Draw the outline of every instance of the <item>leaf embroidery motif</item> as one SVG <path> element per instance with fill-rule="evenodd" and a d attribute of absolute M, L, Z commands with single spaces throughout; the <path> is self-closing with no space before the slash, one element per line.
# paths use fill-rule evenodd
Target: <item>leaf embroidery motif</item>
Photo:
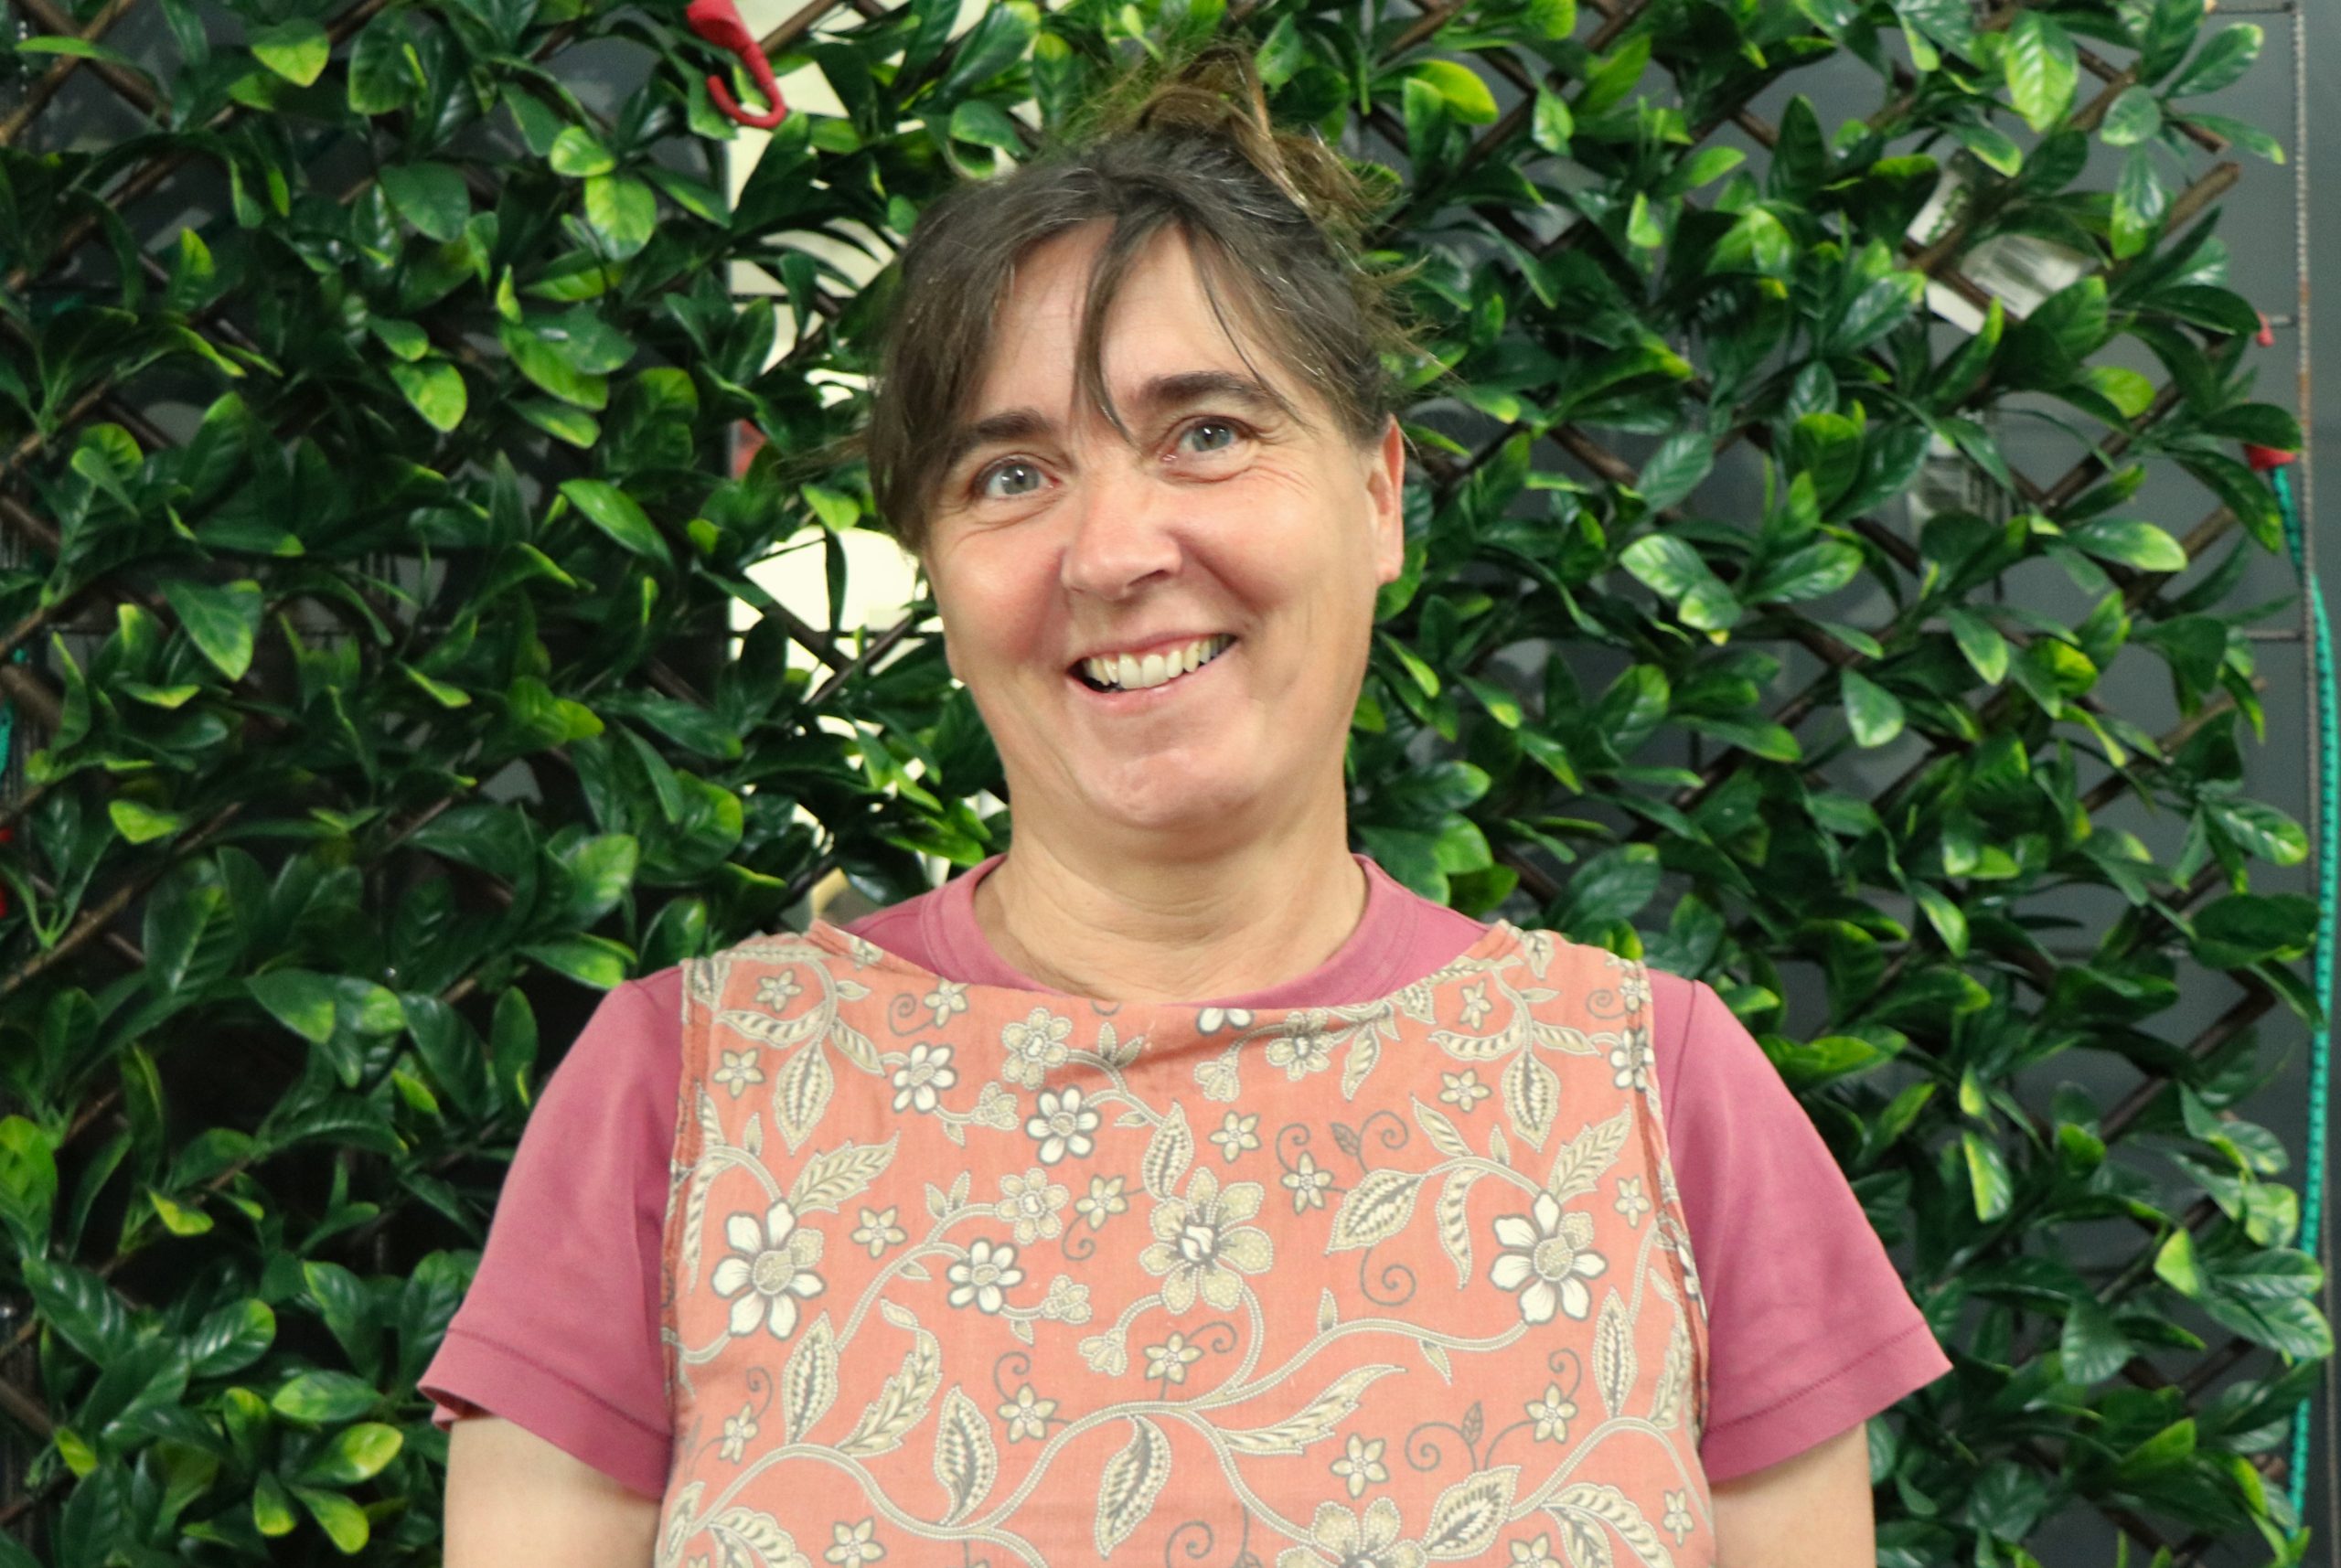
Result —
<path fill-rule="evenodd" d="M 1140 1178 L 1145 1189 L 1159 1200 L 1170 1197 L 1179 1179 L 1184 1173 L 1193 1156 L 1194 1141 L 1181 1103 L 1174 1102 L 1170 1111 L 1155 1129 L 1140 1163 Z"/>
<path fill-rule="evenodd" d="M 1102 1474 L 1095 1525 L 1095 1544 L 1100 1558 L 1106 1557 L 1138 1528 L 1150 1511 L 1169 1476 L 1170 1456 L 1167 1438 L 1152 1422 L 1142 1416 L 1132 1416 L 1133 1435 L 1130 1444 L 1109 1459 Z"/>
<path fill-rule="evenodd" d="M 940 1347 L 935 1334 L 918 1326 L 907 1310 L 882 1298 L 879 1311 L 898 1328 L 915 1330 L 915 1340 L 901 1369 L 886 1380 L 879 1394 L 838 1448 L 843 1453 L 862 1456 L 886 1452 L 898 1445 L 904 1433 L 921 1418 L 940 1381 Z"/>
<path fill-rule="evenodd" d="M 1598 1483 L 1575 1483 L 1565 1488 L 1545 1505 L 1559 1517 L 1576 1516 L 1609 1525 L 1648 1568 L 1673 1568 L 1673 1555 L 1638 1506 L 1615 1486 Z M 1591 1532 L 1599 1541 L 1603 1562 L 1610 1561 L 1607 1538 L 1597 1530 Z"/>
<path fill-rule="evenodd" d="M 1632 1114 L 1630 1107 L 1598 1125 L 1588 1124 L 1558 1150 L 1545 1182 L 1546 1189 L 1561 1203 L 1594 1191 L 1601 1177 L 1614 1165 L 1630 1130 Z"/>
<path fill-rule="evenodd" d="M 1416 1192 L 1423 1179 L 1422 1173 L 1384 1168 L 1368 1172 L 1349 1192 L 1336 1216 L 1326 1251 L 1336 1252 L 1371 1245 L 1401 1231 L 1412 1215 Z"/>
<path fill-rule="evenodd" d="M 1529 1049 L 1515 1055 L 1502 1075 L 1502 1094 L 1514 1128 L 1533 1146 L 1542 1147 L 1557 1106 L 1559 1089 L 1558 1076 Z"/>
<path fill-rule="evenodd" d="M 839 1389 L 837 1353 L 830 1315 L 823 1311 L 790 1355 L 783 1375 L 783 1403 L 788 1440 L 802 1442 L 811 1427 L 832 1404 Z"/>
<path fill-rule="evenodd" d="M 985 1417 L 960 1385 L 955 1384 L 946 1397 L 937 1425 L 934 1471 L 952 1499 L 940 1522 L 955 1524 L 983 1501 L 998 1477 L 997 1449 Z"/>
<path fill-rule="evenodd" d="M 1220 1435 L 1235 1451 L 1251 1455 L 1299 1454 L 1308 1445 L 1331 1435 L 1335 1424 L 1354 1412 L 1364 1389 L 1381 1376 L 1403 1370 L 1393 1364 L 1371 1364 L 1354 1369 L 1338 1378 L 1304 1408 L 1287 1420 L 1264 1428 L 1224 1431 Z"/>
<path fill-rule="evenodd" d="M 1459 1289 L 1469 1286 L 1471 1276 L 1471 1249 L 1466 1201 L 1469 1190 L 1483 1172 L 1468 1167 L 1452 1171 L 1446 1179 L 1435 1211 L 1440 1242 L 1457 1268 Z"/>
<path fill-rule="evenodd" d="M 805 1162 L 790 1189 L 789 1200 L 793 1211 L 800 1214 L 812 1210 L 826 1209 L 842 1212 L 842 1205 L 863 1193 L 891 1164 L 900 1134 L 877 1146 L 847 1143 L 832 1150 L 816 1153 Z"/>
<path fill-rule="evenodd" d="M 833 1076 L 827 1061 L 826 1051 L 817 1043 L 799 1049 L 782 1073 L 775 1101 L 775 1113 L 792 1155 L 806 1140 L 826 1109 L 833 1089 Z"/>
<path fill-rule="evenodd" d="M 1596 1382 L 1609 1416 L 1621 1414 L 1637 1372 L 1631 1327 L 1623 1296 L 1613 1286 L 1609 1292 L 1598 1317 L 1592 1353 L 1592 1366 Z"/>
<path fill-rule="evenodd" d="M 1432 1505 L 1428 1524 L 1420 1543 L 1426 1554 L 1434 1559 L 1456 1559 L 1477 1555 L 1490 1547 L 1509 1515 L 1520 1467 L 1514 1464 L 1481 1472 L 1448 1487 Z"/>

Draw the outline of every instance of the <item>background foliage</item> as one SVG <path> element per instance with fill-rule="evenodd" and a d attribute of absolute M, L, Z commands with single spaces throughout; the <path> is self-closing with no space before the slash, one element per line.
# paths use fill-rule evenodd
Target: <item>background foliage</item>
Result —
<path fill-rule="evenodd" d="M 867 487 L 775 464 L 850 429 L 889 273 L 864 289 L 800 241 L 818 232 L 885 256 L 935 194 L 1028 153 L 1102 69 L 1222 30 L 1252 38 L 1279 112 L 1406 173 L 1377 243 L 1431 260 L 1414 292 L 1438 357 L 1416 368 L 1407 574 L 1389 590 L 1352 750 L 1357 843 L 1421 891 L 1709 978 L 1760 1038 L 1836 1151 L 1958 1367 L 1872 1427 L 1883 1562 L 2028 1563 L 2023 1542 L 2093 1509 L 2144 1545 L 2298 1557 L 2277 1445 L 2331 1345 L 2279 1142 L 2238 1112 L 2314 1002 L 2294 964 L 2314 933 L 2307 900 L 2251 891 L 2256 869 L 2301 859 L 2303 829 L 2242 792 L 2241 726 L 2264 733 L 2247 628 L 2283 606 L 2230 603 L 2280 523 L 2234 443 L 2299 444 L 2291 414 L 2250 397 L 2251 308 L 2227 286 L 2213 202 L 2266 136 L 2198 109 L 2253 63 L 2257 28 L 2206 23 L 2193 0 L 2090 0 L 1972 14 L 1960 0 L 1502 0 L 1390 11 L 1323 4 L 999 4 L 956 33 L 957 4 L 811 5 L 771 38 L 782 69 L 817 65 L 848 112 L 792 115 L 729 201 L 702 49 L 672 13 L 567 0 L 14 1 L 20 34 L 0 69 L 0 652 L 23 769 L 0 858 L 0 1198 L 15 1354 L 0 1403 L 27 1464 L 0 1563 L 437 1560 L 444 1445 L 413 1385 L 462 1294 L 531 1093 L 600 989 L 777 922 L 833 868 L 884 901 L 924 888 L 919 852 L 968 864 L 1004 842 L 996 759 L 921 615 L 871 639 L 803 623 L 749 580 L 777 551 L 824 549 L 834 587 Z M 1962 268 L 2014 236 L 2067 246 L 2087 272 L 2025 315 L 1994 304 Z M 2167 1029 L 2182 962 L 2218 973 L 2234 1005 L 2193 1039 Z M 2171 720 L 2111 707 L 2102 684 L 2122 657 L 2167 669 Z M 2010 467 L 2001 439 L 2015 424 L 2063 433 L 2070 465 L 2038 479 Z M 726 291 L 735 260 L 779 279 L 795 341 Z M 744 479 L 723 478 L 738 421 L 770 438 Z M 1962 191 L 1939 232 L 1910 228 L 1949 170 Z M 1929 309 L 1929 283 L 1983 313 L 1971 334 Z M 1949 475 L 1969 500 L 1913 509 L 1905 492 Z"/>

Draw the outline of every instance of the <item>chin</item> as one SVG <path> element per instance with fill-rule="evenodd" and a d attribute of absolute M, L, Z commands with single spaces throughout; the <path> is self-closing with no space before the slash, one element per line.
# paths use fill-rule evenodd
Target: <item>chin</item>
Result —
<path fill-rule="evenodd" d="M 1132 771 L 1144 776 L 1124 778 L 1121 787 L 1110 787 L 1093 795 L 1091 808 L 1098 816 L 1128 829 L 1156 832 L 1178 831 L 1205 835 L 1242 816 L 1256 798 L 1262 786 L 1256 782 L 1226 779 L 1207 782 L 1192 772 L 1170 766 Z"/>

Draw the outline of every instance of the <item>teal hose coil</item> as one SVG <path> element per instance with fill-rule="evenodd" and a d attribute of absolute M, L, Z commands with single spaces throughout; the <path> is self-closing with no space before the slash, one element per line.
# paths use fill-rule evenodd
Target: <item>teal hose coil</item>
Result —
<path fill-rule="evenodd" d="M 2314 988 L 2320 1017 L 2312 1027 L 2306 1159 L 2304 1179 L 2301 1243 L 2329 1268 L 2322 1240 L 2330 1090 L 2330 1040 L 2336 890 L 2337 795 L 2341 795 L 2341 720 L 2337 720 L 2333 646 L 2322 587 L 2306 570 L 2300 510 L 2288 468 L 2277 465 L 2269 474 L 2280 506 L 2288 549 L 2308 600 L 2313 636 L 2313 677 L 2319 787 L 2315 809 L 2317 933 L 2312 955 Z M 2304 1511 L 2310 1456 L 2312 1399 L 2295 1408 L 2287 1490 L 2295 1520 Z"/>

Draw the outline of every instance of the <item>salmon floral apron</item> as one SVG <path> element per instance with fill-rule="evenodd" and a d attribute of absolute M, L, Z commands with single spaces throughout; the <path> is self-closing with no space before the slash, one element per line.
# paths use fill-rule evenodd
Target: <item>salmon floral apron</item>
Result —
<path fill-rule="evenodd" d="M 1258 1011 L 1103 1001 L 947 981 L 818 921 L 807 935 L 757 938 L 685 967 L 684 1066 L 664 1245 L 662 1332 L 675 1448 L 657 1533 L 659 1568 L 1217 1563 L 1235 1568 L 1418 1568 L 1428 1562 L 1711 1568 L 1713 1511 L 1697 1447 L 1706 1413 L 1707 1326 L 1661 1120 L 1645 967 L 1603 950 L 1502 923 L 1438 974 L 1372 1003 Z"/>

